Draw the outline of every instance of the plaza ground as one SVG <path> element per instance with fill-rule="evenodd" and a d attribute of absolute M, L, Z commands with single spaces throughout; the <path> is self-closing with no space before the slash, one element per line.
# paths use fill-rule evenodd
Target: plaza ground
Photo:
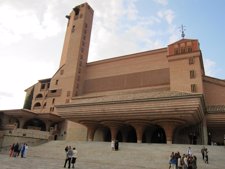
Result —
<path fill-rule="evenodd" d="M 78 169 L 165 169 L 169 168 L 168 167 L 169 156 L 173 150 L 175 152 L 179 151 L 181 154 L 186 153 L 187 149 L 190 145 L 184 145 L 174 144 L 170 145 L 164 144 L 148 144 L 126 143 L 119 143 L 119 151 L 112 151 L 110 142 L 76 142 L 56 141 L 52 141 L 38 146 L 29 147 L 28 154 L 28 158 L 13 158 L 8 156 L 8 152 L 5 150 L 1 151 L 0 156 L 0 169 L 59 169 L 63 168 L 65 157 L 65 153 L 64 149 L 66 145 L 70 145 L 78 150 L 78 157 L 77 162 L 75 168 Z M 201 145 L 191 145 L 192 150 L 193 154 L 197 156 L 198 169 L 223 169 L 225 165 L 225 146 L 207 146 L 209 153 L 209 164 L 205 164 L 201 157 L 201 153 L 200 151 L 202 147 Z"/>

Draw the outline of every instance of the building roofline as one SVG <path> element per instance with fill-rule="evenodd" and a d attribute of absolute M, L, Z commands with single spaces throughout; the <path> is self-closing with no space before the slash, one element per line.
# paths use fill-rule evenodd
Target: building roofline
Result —
<path fill-rule="evenodd" d="M 214 77 L 206 76 L 206 74 L 203 78 L 204 81 L 208 82 L 222 86 L 225 86 L 225 80 L 219 79 Z"/>
<path fill-rule="evenodd" d="M 198 41 L 198 39 L 189 39 L 183 38 L 185 39 L 181 39 L 168 45 L 168 46 L 173 45 L 180 42 L 185 41 Z"/>
<path fill-rule="evenodd" d="M 161 48 L 147 51 L 140 52 L 131 54 L 124 55 L 110 58 L 96 61 L 90 62 L 86 64 L 90 65 L 101 64 L 109 62 L 114 62 L 120 60 L 128 59 L 137 57 L 141 56 L 145 54 L 150 54 L 163 52 L 167 52 L 167 47 L 163 47 L 165 48 Z"/>

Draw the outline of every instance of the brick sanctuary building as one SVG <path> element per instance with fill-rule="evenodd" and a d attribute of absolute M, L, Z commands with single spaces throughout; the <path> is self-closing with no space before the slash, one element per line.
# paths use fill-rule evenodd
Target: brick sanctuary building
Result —
<path fill-rule="evenodd" d="M 35 132 L 40 133 L 29 137 L 42 137 L 47 140 L 52 139 L 78 140 L 99 141 L 110 141 L 116 139 L 123 142 L 170 143 L 195 144 L 211 144 L 211 142 L 215 142 L 219 144 L 223 144 L 225 131 L 225 81 L 205 75 L 202 55 L 198 40 L 194 39 L 182 39 L 169 45 L 164 48 L 138 53 L 87 63 L 94 10 L 86 3 L 74 7 L 70 14 L 66 16 L 68 21 L 64 44 L 59 68 L 51 78 L 39 80 L 37 83 L 26 89 L 27 97 L 25 102 L 24 109 L 16 110 L 4 110 L 0 111 L 2 135 L 1 136 L 4 144 L 4 138 L 26 138 L 26 136 Z"/>

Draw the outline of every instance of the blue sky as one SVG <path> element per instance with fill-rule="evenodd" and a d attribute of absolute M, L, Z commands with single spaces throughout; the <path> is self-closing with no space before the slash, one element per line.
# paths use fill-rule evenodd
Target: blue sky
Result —
<path fill-rule="evenodd" d="M 206 75 L 212 76 L 218 78 L 225 79 L 225 68 L 224 64 L 225 52 L 225 32 L 225 24 L 224 20 L 225 12 L 225 0 L 208 1 L 200 0 L 106 0 L 37 0 L 0 0 L 0 70 L 1 74 L 0 93 L 0 109 L 11 109 L 22 108 L 25 95 L 24 90 L 34 84 L 40 79 L 49 78 L 53 75 L 58 68 L 60 60 L 67 21 L 64 16 L 69 14 L 73 7 L 87 1 L 95 11 L 89 55 L 89 61 L 99 60 L 158 48 L 165 47 L 170 43 L 174 42 L 180 39 L 180 34 L 179 27 L 183 24 L 186 29 L 185 33 L 187 38 L 199 40 L 204 62 Z"/>

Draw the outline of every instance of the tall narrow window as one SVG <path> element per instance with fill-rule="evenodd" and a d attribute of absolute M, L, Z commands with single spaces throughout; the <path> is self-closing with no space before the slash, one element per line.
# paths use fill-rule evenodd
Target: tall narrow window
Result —
<path fill-rule="evenodd" d="M 56 80 L 55 83 L 55 85 L 58 85 L 58 80 Z"/>
<path fill-rule="evenodd" d="M 191 79 L 195 78 L 195 72 L 196 71 L 192 70 L 190 72 L 190 77 Z"/>
<path fill-rule="evenodd" d="M 187 50 L 188 53 L 192 52 L 192 47 L 188 47 Z"/>
<path fill-rule="evenodd" d="M 41 84 L 41 90 L 45 89 L 45 84 Z"/>
<path fill-rule="evenodd" d="M 75 30 L 75 25 L 73 25 L 72 30 L 72 34 Z"/>
<path fill-rule="evenodd" d="M 60 70 L 60 75 L 63 75 L 64 74 L 64 70 Z"/>
<path fill-rule="evenodd" d="M 56 103 L 55 102 L 55 98 L 52 99 L 52 104 Z"/>
<path fill-rule="evenodd" d="M 50 107 L 50 112 L 53 112 L 54 111 L 54 107 Z"/>
<path fill-rule="evenodd" d="M 183 46 L 181 49 L 181 53 L 185 53 L 185 48 Z"/>
<path fill-rule="evenodd" d="M 194 57 L 190 57 L 189 60 L 189 64 L 194 64 Z"/>
<path fill-rule="evenodd" d="M 196 85 L 197 84 L 191 84 L 191 92 L 195 93 L 196 91 L 197 93 Z"/>

